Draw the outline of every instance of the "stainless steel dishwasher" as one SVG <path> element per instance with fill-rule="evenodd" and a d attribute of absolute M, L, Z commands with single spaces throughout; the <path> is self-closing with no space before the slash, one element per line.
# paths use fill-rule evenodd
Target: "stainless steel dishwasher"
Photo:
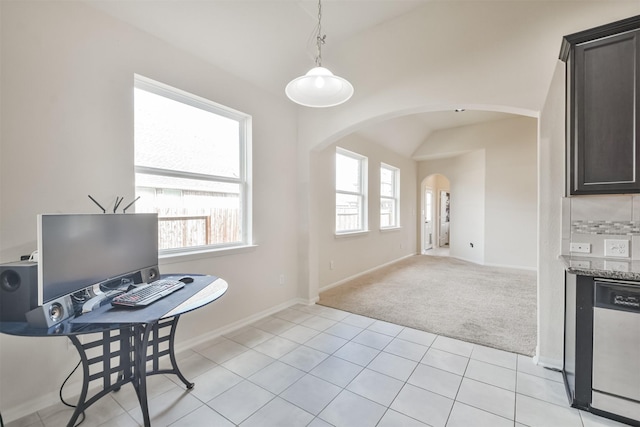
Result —
<path fill-rule="evenodd" d="M 640 422 L 640 283 L 609 281 L 597 279 L 595 283 L 595 305 L 593 315 L 593 353 L 592 408 L 598 409 Z"/>

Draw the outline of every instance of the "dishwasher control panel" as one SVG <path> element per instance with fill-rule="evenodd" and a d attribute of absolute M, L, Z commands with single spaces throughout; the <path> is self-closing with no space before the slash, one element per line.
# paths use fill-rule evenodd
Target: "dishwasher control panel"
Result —
<path fill-rule="evenodd" d="M 640 286 L 636 285 L 599 281 L 595 281 L 595 306 L 600 308 L 611 309 L 640 313 Z"/>
<path fill-rule="evenodd" d="M 638 296 L 615 295 L 613 299 L 613 303 L 614 305 L 630 307 L 635 308 L 640 308 L 640 297 Z"/>

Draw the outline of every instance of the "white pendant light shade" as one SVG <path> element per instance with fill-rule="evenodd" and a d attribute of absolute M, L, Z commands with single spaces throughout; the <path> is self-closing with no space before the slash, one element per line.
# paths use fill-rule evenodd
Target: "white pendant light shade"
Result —
<path fill-rule="evenodd" d="M 354 91 L 353 86 L 345 79 L 335 75 L 329 70 L 323 67 L 314 67 L 304 75 L 293 80 L 286 86 L 285 90 L 286 94 L 292 101 L 304 106 L 313 107 L 332 107 L 343 103 L 350 99 Z"/>
<path fill-rule="evenodd" d="M 330 107 L 342 104 L 352 97 L 354 91 L 353 86 L 348 81 L 341 77 L 335 76 L 331 71 L 326 68 L 322 67 L 322 46 L 325 42 L 326 35 L 322 35 L 321 17 L 322 19 L 322 7 L 321 0 L 318 0 L 318 20 L 316 40 L 317 49 L 317 53 L 315 61 L 316 66 L 309 71 L 303 76 L 294 79 L 285 87 L 285 92 L 289 99 L 298 104 L 309 107 Z"/>

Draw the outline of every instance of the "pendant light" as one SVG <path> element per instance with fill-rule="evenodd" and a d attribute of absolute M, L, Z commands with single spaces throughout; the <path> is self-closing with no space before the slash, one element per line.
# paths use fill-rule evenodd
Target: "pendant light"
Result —
<path fill-rule="evenodd" d="M 326 35 L 321 35 L 321 27 L 322 9 L 321 0 L 318 0 L 318 21 L 316 41 L 317 45 L 317 55 L 315 59 L 315 67 L 305 74 L 291 81 L 285 88 L 285 93 L 292 101 L 304 106 L 313 107 L 329 107 L 338 105 L 344 103 L 352 96 L 354 91 L 353 87 L 346 79 L 334 75 L 331 71 L 326 68 L 322 67 L 322 55 L 321 48 L 325 41 Z"/>

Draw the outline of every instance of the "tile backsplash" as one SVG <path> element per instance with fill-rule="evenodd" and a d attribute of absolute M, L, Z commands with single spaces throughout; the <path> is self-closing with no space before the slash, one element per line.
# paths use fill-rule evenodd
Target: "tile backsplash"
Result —
<path fill-rule="evenodd" d="M 563 198 L 562 207 L 562 254 L 569 255 L 600 257 L 604 257 L 604 241 L 610 239 L 629 240 L 629 254 L 631 259 L 640 259 L 640 195 L 605 195 L 603 196 L 576 196 Z M 570 252 L 570 243 L 586 243 L 591 245 L 591 253 L 580 253 Z"/>
<path fill-rule="evenodd" d="M 640 221 L 618 221 L 596 220 L 571 220 L 571 234 L 594 234 L 617 235 L 626 235 L 630 236 L 635 235 L 640 235 Z"/>

